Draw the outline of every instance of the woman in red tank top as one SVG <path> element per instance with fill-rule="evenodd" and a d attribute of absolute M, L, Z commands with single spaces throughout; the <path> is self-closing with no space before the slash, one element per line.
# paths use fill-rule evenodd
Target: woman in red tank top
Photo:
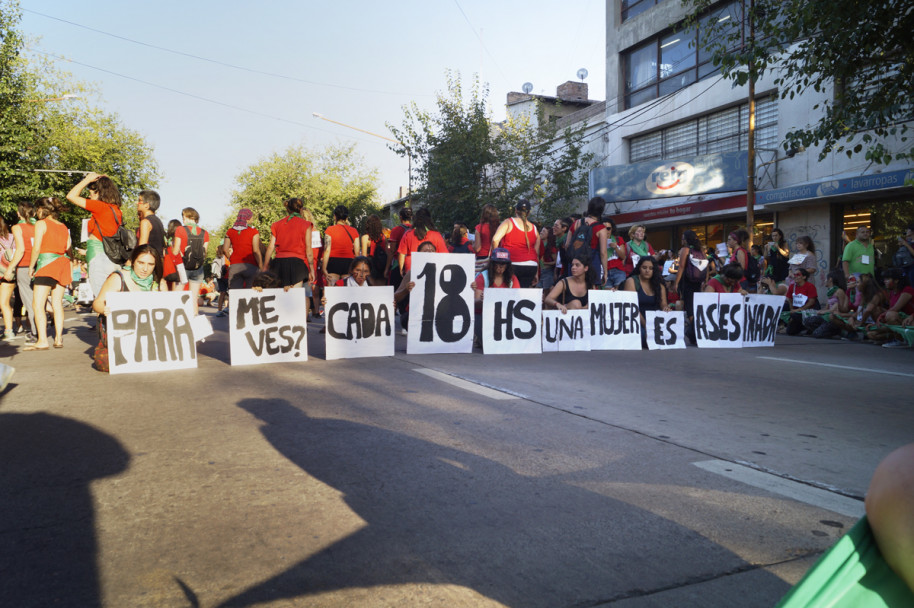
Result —
<path fill-rule="evenodd" d="M 504 221 L 497 230 L 492 239 L 492 248 L 503 247 L 509 251 L 512 262 L 514 273 L 523 288 L 528 288 L 536 284 L 538 275 L 539 263 L 540 237 L 535 225 L 527 219 L 532 206 L 526 199 L 520 199 L 515 207 L 515 216 Z"/>
<path fill-rule="evenodd" d="M 38 199 L 35 204 L 37 221 L 35 228 L 35 241 L 32 251 L 29 266 L 33 279 L 34 309 L 38 340 L 33 346 L 28 346 L 23 350 L 45 350 L 49 348 L 47 333 L 47 317 L 46 306 L 49 295 L 51 297 L 55 328 L 54 348 L 62 348 L 63 325 L 64 321 L 63 302 L 64 291 L 71 281 L 70 260 L 65 254 L 70 247 L 70 237 L 68 228 L 57 219 L 64 205 L 55 197 Z"/>
<path fill-rule="evenodd" d="M 359 234 L 357 230 L 349 225 L 348 219 L 349 209 L 343 205 L 338 205 L 333 212 L 334 223 L 324 231 L 325 241 L 323 265 L 328 285 L 333 285 L 341 278 L 347 279 L 349 266 L 353 258 L 361 254 Z"/>

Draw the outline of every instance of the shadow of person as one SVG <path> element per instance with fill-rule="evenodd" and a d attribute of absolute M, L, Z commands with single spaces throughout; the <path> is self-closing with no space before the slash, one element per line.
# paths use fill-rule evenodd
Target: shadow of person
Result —
<path fill-rule="evenodd" d="M 114 438 L 90 426 L 70 419 L 43 413 L 1 413 L 0 418 L 0 560 L 0 603 L 7 606 L 27 607 L 68 606 L 88 607 L 101 605 L 96 563 L 97 545 L 95 537 L 93 504 L 90 488 L 91 481 L 125 471 L 130 456 Z"/>
<path fill-rule="evenodd" d="M 695 564 L 712 572 L 746 565 L 740 558 L 689 529 L 631 505 L 570 485 L 556 478 L 524 476 L 493 460 L 392 431 L 344 420 L 312 418 L 283 399 L 245 399 L 238 405 L 262 421 L 264 437 L 283 455 L 313 477 L 341 492 L 347 505 L 368 525 L 295 565 L 223 602 L 223 606 L 242 606 L 344 589 L 415 583 L 460 585 L 505 605 L 518 607 L 585 605 L 612 597 L 623 597 L 637 588 L 657 588 L 696 576 Z M 670 555 L 677 555 L 678 565 L 670 565 Z"/>

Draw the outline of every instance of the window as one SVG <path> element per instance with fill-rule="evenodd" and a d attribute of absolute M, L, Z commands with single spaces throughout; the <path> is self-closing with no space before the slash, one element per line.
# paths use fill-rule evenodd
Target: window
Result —
<path fill-rule="evenodd" d="M 745 150 L 747 146 L 748 120 L 748 103 L 747 103 L 630 139 L 630 163 L 658 159 L 669 159 L 732 151 Z M 777 97 L 773 95 L 756 101 L 756 149 L 772 149 L 778 146 L 778 112 Z"/>
<path fill-rule="evenodd" d="M 659 2 L 659 0 L 622 0 L 621 7 L 621 12 L 622 22 L 627 20 L 644 12 Z"/>
<path fill-rule="evenodd" d="M 718 73 L 718 69 L 711 63 L 711 53 L 697 46 L 695 29 L 684 29 L 666 33 L 653 38 L 643 45 L 622 53 L 622 64 L 625 70 L 625 109 L 630 108 L 655 98 L 677 91 L 703 79 Z M 710 21 L 715 20 L 727 30 L 739 27 L 742 20 L 740 16 L 740 0 L 727 4 L 702 18 L 700 32 Z M 633 11 L 637 4 L 654 4 L 646 0 L 639 3 L 628 2 Z M 627 3 L 623 0 L 623 16 Z"/>

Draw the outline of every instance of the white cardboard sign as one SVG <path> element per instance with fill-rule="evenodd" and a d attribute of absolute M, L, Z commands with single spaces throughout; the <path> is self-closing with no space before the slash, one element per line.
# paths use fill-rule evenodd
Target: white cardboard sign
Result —
<path fill-rule="evenodd" d="M 485 289 L 483 298 L 482 329 L 482 339 L 484 354 L 533 354 L 542 352 L 541 330 L 542 316 L 542 290 L 534 289 L 497 288 L 499 289 Z"/>
<path fill-rule="evenodd" d="M 107 323 L 110 374 L 158 371 L 197 368 L 196 340 L 193 327 L 194 312 L 190 294 L 186 292 L 128 292 L 109 292 L 105 298 L 110 311 Z"/>
<path fill-rule="evenodd" d="M 280 289 L 267 289 L 260 291 L 249 289 L 231 290 L 229 294 L 230 302 L 229 324 L 231 365 L 240 365 L 304 361 L 308 359 L 306 332 L 307 324 L 305 290 L 300 288 L 287 291 Z"/>
<path fill-rule="evenodd" d="M 592 350 L 641 350 L 641 340 L 640 312 L 636 292 L 597 290 L 593 290 L 588 292 L 589 312 Z"/>
<path fill-rule="evenodd" d="M 395 327 L 394 290 L 392 286 L 380 286 L 378 287 L 327 287 L 326 292 L 325 316 L 326 322 L 326 360 L 346 358 L 394 356 L 395 347 Z"/>
<path fill-rule="evenodd" d="M 743 347 L 756 347 L 773 346 L 777 332 L 778 322 L 785 300 L 784 296 L 752 294 L 746 297 L 745 308 L 745 321 L 743 339 Z"/>
<path fill-rule="evenodd" d="M 695 293 L 693 302 L 695 330 L 697 345 L 704 348 L 741 348 L 743 341 L 743 331 L 745 311 L 744 296 L 738 293 L 721 294 L 717 293 Z"/>
<path fill-rule="evenodd" d="M 660 311 L 645 311 L 645 326 L 646 340 L 649 350 L 680 349 L 686 349 L 685 328 L 685 313 L 681 311 L 664 312 Z"/>
<path fill-rule="evenodd" d="M 475 257 L 464 254 L 447 254 L 416 252 L 412 254 L 410 278 L 416 284 L 410 293 L 409 304 L 410 309 L 407 344 L 407 354 L 456 353 L 471 353 L 473 340 L 474 305 L 472 283 L 475 276 Z"/>
<path fill-rule="evenodd" d="M 590 314 L 588 310 L 570 310 L 565 314 L 558 310 L 544 310 L 542 314 L 542 352 L 591 351 L 590 341 L 591 337 L 589 324 Z"/>

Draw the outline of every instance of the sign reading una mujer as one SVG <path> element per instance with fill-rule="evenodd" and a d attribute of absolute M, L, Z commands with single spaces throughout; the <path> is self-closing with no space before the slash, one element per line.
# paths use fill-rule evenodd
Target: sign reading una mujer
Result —
<path fill-rule="evenodd" d="M 533 354 L 542 352 L 541 332 L 542 312 L 542 291 L 538 289 L 493 288 L 484 290 L 482 317 L 482 345 L 484 354 Z"/>
<path fill-rule="evenodd" d="M 416 253 L 412 253 L 410 280 L 416 284 L 409 295 L 409 316 L 407 346 L 407 354 L 454 353 L 472 353 L 474 293 L 471 284 L 475 276 L 475 257 L 467 254 Z"/>
<path fill-rule="evenodd" d="M 229 324 L 231 365 L 239 365 L 300 361 L 307 361 L 307 348 L 306 331 L 307 323 L 305 289 L 298 288 L 287 291 L 280 289 L 266 289 L 260 292 L 252 289 L 230 291 Z"/>
<path fill-rule="evenodd" d="M 738 293 L 719 294 L 715 293 L 695 293 L 693 302 L 695 331 L 697 346 L 707 348 L 741 348 L 743 341 L 744 318 L 745 314 L 744 303 L 744 296 Z"/>
<path fill-rule="evenodd" d="M 640 312 L 636 292 L 616 291 L 602 291 L 592 290 L 588 292 L 589 312 L 589 327 L 591 334 L 591 350 L 641 350 L 641 340 Z"/>
<path fill-rule="evenodd" d="M 326 292 L 325 317 L 326 321 L 326 360 L 347 358 L 393 356 L 395 348 L 395 317 L 393 299 L 394 290 L 392 286 L 380 286 L 376 287 L 327 287 Z"/>
<path fill-rule="evenodd" d="M 193 305 L 189 292 L 113 292 L 106 296 L 110 314 L 107 318 L 109 369 L 111 374 L 197 368 L 196 341 L 192 324 L 194 317 Z"/>

